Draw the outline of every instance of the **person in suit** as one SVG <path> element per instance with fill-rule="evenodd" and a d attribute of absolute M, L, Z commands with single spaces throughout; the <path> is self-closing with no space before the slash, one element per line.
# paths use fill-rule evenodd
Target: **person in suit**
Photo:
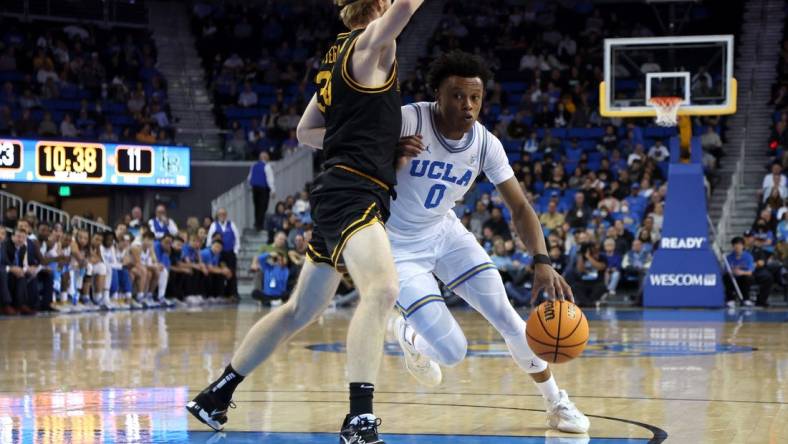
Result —
<path fill-rule="evenodd" d="M 7 281 L 7 293 L 3 297 L 8 299 L 4 301 L 4 307 L 9 307 L 10 309 L 4 308 L 3 314 L 16 314 L 31 315 L 36 313 L 30 306 L 28 295 L 28 277 L 25 271 L 28 269 L 27 260 L 27 232 L 23 229 L 17 229 L 14 234 L 5 240 L 0 247 L 0 266 L 3 270 Z"/>

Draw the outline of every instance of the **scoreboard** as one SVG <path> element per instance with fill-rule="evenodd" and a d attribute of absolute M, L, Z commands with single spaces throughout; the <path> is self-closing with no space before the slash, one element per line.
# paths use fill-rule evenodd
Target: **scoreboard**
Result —
<path fill-rule="evenodd" d="M 119 143 L 101 143 L 74 141 L 11 139 L 0 138 L 0 181 L 39 183 L 82 184 L 122 186 L 177 187 L 186 188 L 190 186 L 190 148 L 179 146 L 143 145 Z"/>

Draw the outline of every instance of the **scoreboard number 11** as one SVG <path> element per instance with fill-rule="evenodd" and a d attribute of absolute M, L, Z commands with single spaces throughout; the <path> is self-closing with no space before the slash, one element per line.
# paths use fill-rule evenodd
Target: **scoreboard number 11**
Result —
<path fill-rule="evenodd" d="M 117 173 L 121 175 L 148 176 L 153 175 L 153 161 L 152 148 L 148 147 L 128 146 L 118 146 L 116 152 L 116 167 Z"/>

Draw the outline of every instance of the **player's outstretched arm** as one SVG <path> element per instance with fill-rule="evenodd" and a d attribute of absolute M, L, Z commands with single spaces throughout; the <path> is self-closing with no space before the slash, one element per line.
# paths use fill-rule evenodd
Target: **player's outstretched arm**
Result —
<path fill-rule="evenodd" d="M 359 36 L 356 46 L 356 51 L 371 51 L 380 50 L 392 44 L 406 26 L 413 15 L 423 3 L 423 0 L 395 0 L 391 7 L 379 18 L 371 22 L 363 33 Z"/>
<path fill-rule="evenodd" d="M 297 126 L 297 138 L 300 144 L 308 146 L 317 149 L 322 149 L 324 136 L 326 131 L 325 126 L 325 119 L 323 115 L 320 111 L 317 104 L 317 95 L 314 94 L 306 108 Z"/>
<path fill-rule="evenodd" d="M 537 215 L 533 208 L 528 202 L 517 179 L 513 177 L 497 185 L 497 188 L 506 204 L 510 208 L 515 229 L 518 235 L 523 240 L 531 255 L 548 255 L 543 231 Z M 574 300 L 571 288 L 562 277 L 549 265 L 534 264 L 534 279 L 532 291 L 532 305 L 543 289 L 551 297 L 556 297 L 564 299 Z"/>

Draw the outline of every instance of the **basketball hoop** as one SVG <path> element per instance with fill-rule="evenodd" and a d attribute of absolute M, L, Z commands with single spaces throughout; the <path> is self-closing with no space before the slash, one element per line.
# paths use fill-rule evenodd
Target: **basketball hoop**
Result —
<path fill-rule="evenodd" d="M 678 110 L 683 100 L 681 97 L 653 97 L 649 99 L 649 104 L 655 108 L 657 114 L 656 121 L 657 125 L 665 127 L 673 127 L 677 125 Z"/>

